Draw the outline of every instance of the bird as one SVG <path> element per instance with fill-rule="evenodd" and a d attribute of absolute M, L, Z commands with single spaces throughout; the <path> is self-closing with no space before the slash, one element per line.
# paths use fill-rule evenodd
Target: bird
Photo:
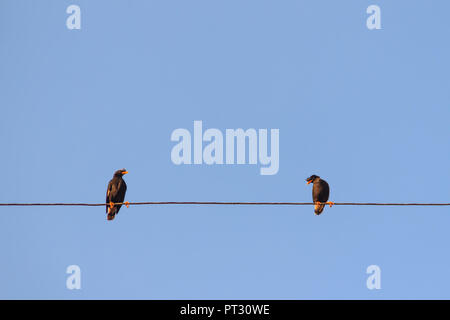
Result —
<path fill-rule="evenodd" d="M 106 200 L 106 206 L 107 220 L 113 220 L 118 213 L 123 203 L 128 207 L 129 203 L 124 201 L 127 188 L 126 184 L 122 177 L 129 172 L 124 169 L 120 169 L 115 172 L 113 178 L 109 182 L 107 187 Z M 121 204 L 114 204 L 119 203 Z"/>
<path fill-rule="evenodd" d="M 312 175 L 306 179 L 307 184 L 313 183 L 312 194 L 314 204 L 315 202 L 314 209 L 315 215 L 320 215 L 324 209 L 325 205 L 329 203 L 330 207 L 335 203 L 331 202 L 327 202 L 329 197 L 330 190 L 329 185 L 327 182 L 316 175 Z"/>

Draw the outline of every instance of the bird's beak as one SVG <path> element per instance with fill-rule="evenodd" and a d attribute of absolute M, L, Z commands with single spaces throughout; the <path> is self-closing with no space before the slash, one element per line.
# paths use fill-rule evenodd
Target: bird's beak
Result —
<path fill-rule="evenodd" d="M 121 173 L 124 175 L 129 173 L 127 172 L 129 171 L 125 171 Z"/>
<path fill-rule="evenodd" d="M 309 184 L 313 181 L 309 180 L 311 181 L 307 181 L 307 184 Z"/>

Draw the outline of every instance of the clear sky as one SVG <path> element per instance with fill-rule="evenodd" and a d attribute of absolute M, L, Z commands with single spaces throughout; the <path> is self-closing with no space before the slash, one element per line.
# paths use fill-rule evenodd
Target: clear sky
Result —
<path fill-rule="evenodd" d="M 303 180 L 313 173 L 329 181 L 333 202 L 450 202 L 449 186 L 450 132 L 450 30 L 448 1 L 332 1 L 190 0 L 158 1 L 28 1 L 4 0 L 0 2 L 0 107 L 1 177 L 0 202 L 104 202 L 107 184 L 115 170 L 126 167 L 127 201 L 311 201 L 311 187 Z M 107 222 L 104 207 L 0 207 L 0 298 L 117 299 L 332 299 L 450 298 L 449 207 L 327 207 L 321 216 L 314 216 L 312 207 L 138 206 L 122 209 L 114 221 Z M 280 129 L 279 172 L 275 175 L 260 175 L 258 165 L 174 165 L 171 160 L 171 133 L 179 127 L 193 131 L 194 120 L 202 120 L 204 128 Z M 81 267 L 81 290 L 66 289 L 66 269 L 70 264 Z M 66 8 L 73 3 L 81 7 L 81 30 L 68 30 Z M 368 30 L 366 8 L 373 3 L 381 7 L 381 30 Z M 381 290 L 368 290 L 366 268 L 373 263 L 381 268 Z"/>

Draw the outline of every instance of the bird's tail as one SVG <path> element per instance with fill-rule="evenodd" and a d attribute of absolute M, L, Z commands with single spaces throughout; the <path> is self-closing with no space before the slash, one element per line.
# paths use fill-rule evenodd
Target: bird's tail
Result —
<path fill-rule="evenodd" d="M 319 203 L 321 204 L 315 204 L 314 209 L 316 210 L 314 211 L 316 215 L 320 215 L 324 209 L 325 205 L 324 203 Z"/>
<path fill-rule="evenodd" d="M 110 221 L 114 219 L 116 214 L 116 209 L 114 206 L 112 209 L 109 207 L 108 206 L 107 219 L 109 221 Z"/>

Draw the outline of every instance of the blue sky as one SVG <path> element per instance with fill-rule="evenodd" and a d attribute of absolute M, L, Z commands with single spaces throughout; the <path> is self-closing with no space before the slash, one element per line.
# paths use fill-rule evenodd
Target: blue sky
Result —
<path fill-rule="evenodd" d="M 333 202 L 449 202 L 450 72 L 449 3 L 445 1 L 255 1 L 33 1 L 1 1 L 0 6 L 0 129 L 2 181 L 0 188 L 0 202 L 104 202 L 107 183 L 115 170 L 126 167 L 127 201 L 311 201 L 311 189 L 303 180 L 314 173 L 329 181 Z M 50 299 L 337 299 L 450 298 L 450 259 L 448 253 L 450 214 L 448 207 L 327 207 L 321 216 L 314 216 L 312 207 L 138 206 L 123 208 L 115 220 L 107 223 L 104 207 L 0 207 L 0 298 Z M 263 176 L 256 165 L 174 165 L 170 159 L 172 130 L 185 127 L 192 132 L 194 120 L 202 120 L 204 128 L 280 129 L 280 169 L 276 175 Z M 66 289 L 66 267 L 75 264 L 81 267 L 81 290 Z M 366 289 L 366 268 L 374 263 L 381 268 L 381 290 Z M 81 7 L 81 30 L 66 29 L 67 7 L 73 3 Z M 380 5 L 382 30 L 368 30 L 366 8 L 372 4 Z"/>

